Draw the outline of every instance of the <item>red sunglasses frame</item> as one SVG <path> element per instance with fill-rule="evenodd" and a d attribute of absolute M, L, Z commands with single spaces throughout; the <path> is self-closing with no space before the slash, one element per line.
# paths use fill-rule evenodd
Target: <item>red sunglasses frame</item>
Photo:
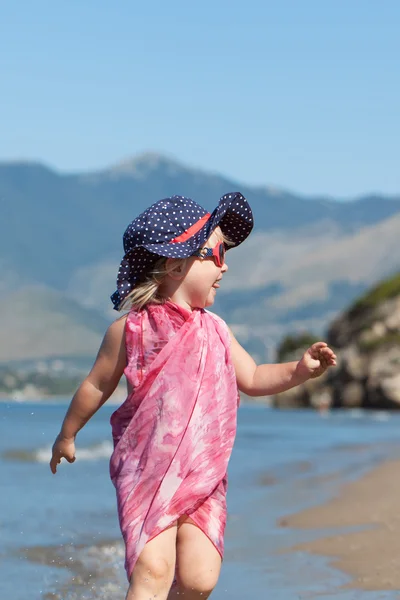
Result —
<path fill-rule="evenodd" d="M 221 267 L 224 265 L 225 261 L 226 248 L 224 243 L 225 242 L 221 241 L 216 244 L 215 248 L 203 247 L 192 254 L 192 256 L 203 258 L 213 258 L 214 262 L 215 262 L 216 266 Z"/>

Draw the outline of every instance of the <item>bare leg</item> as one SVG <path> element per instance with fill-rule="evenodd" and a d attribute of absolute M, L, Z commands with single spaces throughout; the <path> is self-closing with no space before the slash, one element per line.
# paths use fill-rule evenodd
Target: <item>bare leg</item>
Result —
<path fill-rule="evenodd" d="M 177 546 L 177 572 L 178 586 L 173 588 L 168 596 L 168 600 L 203 600 L 208 599 L 218 580 L 221 567 L 221 557 L 215 547 L 206 535 L 187 516 L 178 521 Z"/>
<path fill-rule="evenodd" d="M 176 560 L 176 551 L 177 525 L 174 524 L 147 543 L 140 555 L 132 574 L 130 586 L 127 593 L 126 600 L 147 600 L 155 598 L 158 600 L 167 600 L 168 595 L 174 576 Z"/>

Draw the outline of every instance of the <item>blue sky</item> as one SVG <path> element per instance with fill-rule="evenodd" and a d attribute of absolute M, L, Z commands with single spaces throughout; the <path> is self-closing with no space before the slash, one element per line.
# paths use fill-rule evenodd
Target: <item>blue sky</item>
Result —
<path fill-rule="evenodd" d="M 400 195 L 399 151 L 400 147 L 400 2 L 396 0 L 291 0 L 267 1 L 205 0 L 193 3 L 181 0 L 139 2 L 123 0 L 114 3 L 89 0 L 17 1 L 2 3 L 0 27 L 0 160 L 25 158 L 42 161 L 62 171 L 99 169 L 145 151 L 165 153 L 184 163 L 223 174 L 241 182 L 281 187 L 305 194 L 324 194 L 347 198 L 375 191 Z"/>

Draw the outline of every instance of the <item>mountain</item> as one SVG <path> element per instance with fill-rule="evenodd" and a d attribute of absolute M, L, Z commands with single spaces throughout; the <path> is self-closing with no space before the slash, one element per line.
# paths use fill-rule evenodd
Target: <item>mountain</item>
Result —
<path fill-rule="evenodd" d="M 366 226 L 354 233 L 341 234 L 322 228 L 318 231 L 298 231 L 289 238 L 284 232 L 279 235 L 258 234 L 240 249 L 233 251 L 238 253 L 238 259 L 230 261 L 229 284 L 234 290 L 246 276 L 249 283 L 247 291 L 236 292 L 235 299 L 225 302 L 226 298 L 223 287 L 218 300 L 225 311 L 229 311 L 229 319 L 235 321 L 243 321 L 244 311 L 250 310 L 254 324 L 266 309 L 276 318 L 288 319 L 288 312 L 294 316 L 304 313 L 305 303 L 329 307 L 331 303 L 333 310 L 338 308 L 335 303 L 339 296 L 345 296 L 344 300 L 355 296 L 372 283 L 396 270 L 400 265 L 399 241 L 400 237 L 400 212 L 392 217 L 373 225 Z M 257 253 L 256 247 L 274 248 L 272 252 Z M 257 305 L 260 292 L 265 300 L 262 306 Z M 345 304 L 340 298 L 341 308 Z M 254 290 L 259 291 L 255 297 Z"/>
<path fill-rule="evenodd" d="M 112 259 L 116 265 L 122 250 L 122 234 L 129 221 L 154 201 L 176 193 L 192 197 L 210 209 L 216 205 L 220 196 L 228 191 L 240 190 L 249 200 L 254 210 L 256 230 L 293 232 L 299 228 L 319 223 L 340 228 L 344 232 L 352 232 L 365 225 L 373 224 L 391 216 L 400 210 L 400 197 L 396 199 L 374 196 L 354 200 L 345 204 L 326 199 L 306 199 L 284 191 L 270 191 L 266 188 L 251 188 L 217 175 L 212 175 L 188 168 L 161 156 L 149 154 L 94 173 L 78 174 L 62 174 L 38 163 L 0 163 L 0 202 L 2 218 L 0 224 L 0 255 L 3 272 L 10 273 L 16 270 L 26 281 L 43 283 L 64 291 L 77 266 L 86 266 Z"/>
<path fill-rule="evenodd" d="M 34 359 L 50 356 L 93 356 L 100 344 L 103 335 L 109 323 L 104 317 L 94 311 L 86 309 L 59 292 L 40 286 L 28 286 L 0 299 L 0 328 L 2 343 L 0 347 L 0 362 L 8 362 L 22 359 Z"/>
<path fill-rule="evenodd" d="M 61 173 L 39 163 L 0 163 L 0 288 L 2 309 L 7 316 L 0 319 L 0 335 L 11 335 L 13 324 L 20 343 L 13 353 L 14 357 L 39 356 L 41 352 L 59 355 L 63 347 L 67 354 L 95 354 L 100 332 L 116 314 L 111 308 L 108 296 L 114 291 L 117 268 L 122 254 L 122 234 L 129 221 L 154 201 L 175 193 L 191 196 L 212 211 L 223 193 L 239 190 L 248 198 L 255 214 L 255 231 L 246 243 L 228 253 L 229 271 L 218 294 L 216 310 L 233 325 L 239 336 L 256 355 L 271 356 L 277 341 L 290 328 L 305 328 L 312 322 L 315 329 L 322 331 L 327 320 L 379 277 L 395 270 L 400 262 L 396 241 L 399 237 L 400 197 L 369 196 L 342 203 L 329 198 L 305 198 L 284 190 L 246 186 L 218 175 L 187 167 L 169 158 L 154 154 L 146 154 L 98 171 L 87 173 Z M 26 328 L 20 326 L 21 314 L 12 309 L 18 298 L 32 299 L 32 309 L 41 304 L 40 295 L 31 292 L 39 287 L 56 295 L 43 311 L 35 312 L 37 331 L 46 331 L 47 344 L 35 344 L 35 337 L 24 337 Z M 67 330 L 76 332 L 65 344 L 59 336 L 53 344 L 49 332 L 60 317 L 61 300 L 73 303 L 64 309 L 68 314 Z M 99 318 L 95 327 L 89 319 Z M 1 360 L 6 360 L 7 352 L 3 351 Z"/>

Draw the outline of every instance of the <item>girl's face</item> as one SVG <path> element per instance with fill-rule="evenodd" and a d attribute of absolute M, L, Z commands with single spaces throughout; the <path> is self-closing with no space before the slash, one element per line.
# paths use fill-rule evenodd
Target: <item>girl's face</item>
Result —
<path fill-rule="evenodd" d="M 191 309 L 196 308 L 205 308 L 210 306 L 214 303 L 216 292 L 220 285 L 220 282 L 228 267 L 226 263 L 219 267 L 213 258 L 202 258 L 190 257 L 186 262 L 184 273 L 176 292 L 171 295 L 170 299 L 175 302 Z M 204 245 L 204 247 L 213 248 L 222 240 L 222 234 L 220 228 L 216 228 L 210 237 Z"/>

